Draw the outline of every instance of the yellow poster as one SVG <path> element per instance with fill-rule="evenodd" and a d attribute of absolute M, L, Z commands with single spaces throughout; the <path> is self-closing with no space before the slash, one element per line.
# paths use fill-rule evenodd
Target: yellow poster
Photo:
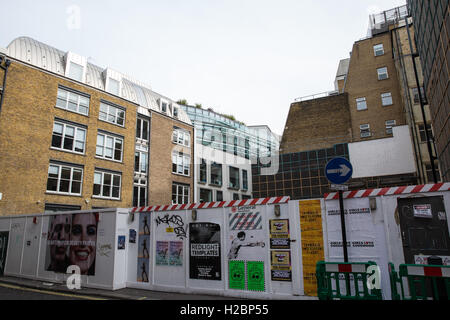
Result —
<path fill-rule="evenodd" d="M 300 226 L 301 232 L 303 269 L 304 291 L 305 295 L 317 296 L 317 283 L 315 275 L 316 265 L 318 261 L 324 260 L 323 235 L 322 226 L 321 207 L 320 200 L 300 200 L 299 204 Z"/>

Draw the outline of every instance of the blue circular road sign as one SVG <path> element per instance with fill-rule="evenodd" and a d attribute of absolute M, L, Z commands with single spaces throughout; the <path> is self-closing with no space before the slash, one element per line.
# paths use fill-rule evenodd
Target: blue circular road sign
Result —
<path fill-rule="evenodd" d="M 349 180 L 352 176 L 353 170 L 351 163 L 346 159 L 341 157 L 337 157 L 332 159 L 326 164 L 325 169 L 325 175 L 328 180 L 332 183 L 337 184 L 342 184 Z"/>

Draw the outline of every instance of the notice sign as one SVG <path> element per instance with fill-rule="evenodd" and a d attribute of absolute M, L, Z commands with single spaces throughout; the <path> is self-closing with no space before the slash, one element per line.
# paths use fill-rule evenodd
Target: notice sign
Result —
<path fill-rule="evenodd" d="M 290 256 L 290 251 L 286 251 L 272 250 L 271 253 L 271 276 L 272 280 L 277 281 L 292 281 L 291 261 Z"/>
<path fill-rule="evenodd" d="M 190 248 L 190 279 L 216 280 L 221 280 L 221 275 L 220 232 L 220 225 L 213 223 L 190 223 L 189 226 L 190 234 L 190 240 L 189 244 Z"/>
<path fill-rule="evenodd" d="M 290 249 L 289 223 L 289 219 L 277 219 L 275 220 L 270 220 L 270 249 Z"/>
<path fill-rule="evenodd" d="M 260 261 L 247 261 L 247 289 L 251 291 L 263 291 L 265 290 L 264 267 L 264 262 Z"/>
<path fill-rule="evenodd" d="M 431 218 L 432 218 L 431 204 L 421 204 L 419 205 L 413 205 L 413 207 L 414 217 Z"/>

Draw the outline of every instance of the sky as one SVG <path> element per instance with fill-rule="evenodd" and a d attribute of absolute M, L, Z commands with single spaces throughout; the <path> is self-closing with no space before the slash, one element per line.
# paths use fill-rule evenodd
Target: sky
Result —
<path fill-rule="evenodd" d="M 406 4 L 406 0 L 280 0 L 276 1 L 256 0 L 130 0 L 126 1 L 110 0 L 53 0 L 15 0 L 1 2 L 2 17 L 0 21 L 0 47 L 6 48 L 11 41 L 20 36 L 27 36 L 64 51 L 71 51 L 87 57 L 89 62 L 104 68 L 109 67 L 150 85 L 152 90 L 173 100 L 186 99 L 189 105 L 199 104 L 220 113 L 231 114 L 248 125 L 267 125 L 277 134 L 282 134 L 290 106 L 296 98 L 334 90 L 334 81 L 339 61 L 348 57 L 354 42 L 367 35 L 369 14 L 376 13 Z"/>

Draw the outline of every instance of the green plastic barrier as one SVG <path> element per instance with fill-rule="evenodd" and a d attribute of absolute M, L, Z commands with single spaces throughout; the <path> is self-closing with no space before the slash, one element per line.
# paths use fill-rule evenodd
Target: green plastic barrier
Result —
<path fill-rule="evenodd" d="M 450 300 L 450 266 L 411 264 L 400 264 L 398 273 L 396 272 L 392 263 L 389 263 L 389 269 L 391 288 L 392 300 Z"/>
<path fill-rule="evenodd" d="M 318 296 L 319 300 L 333 300 L 337 299 L 344 300 L 382 300 L 381 289 L 369 288 L 367 284 L 367 280 L 368 276 L 367 272 L 367 268 L 372 265 L 376 266 L 376 263 L 372 261 L 364 262 L 352 262 L 348 263 L 338 262 L 329 262 L 319 261 L 316 265 L 316 274 L 318 290 Z"/>

